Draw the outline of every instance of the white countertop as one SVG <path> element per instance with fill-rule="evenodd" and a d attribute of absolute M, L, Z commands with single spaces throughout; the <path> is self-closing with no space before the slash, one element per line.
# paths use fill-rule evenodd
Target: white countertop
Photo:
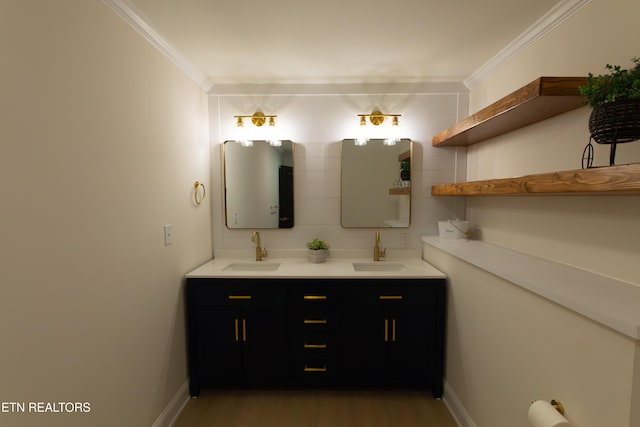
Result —
<path fill-rule="evenodd" d="M 485 242 L 474 240 L 455 240 L 441 239 L 437 236 L 423 236 L 423 242 L 494 274 L 510 282 L 566 307 L 595 321 L 611 328 L 635 340 L 640 340 L 640 286 L 573 266 L 534 256 Z"/>
<path fill-rule="evenodd" d="M 257 261 L 245 258 L 217 258 L 211 260 L 190 272 L 185 276 L 189 278 L 245 278 L 249 277 L 274 278 L 419 278 L 447 278 L 444 274 L 428 263 L 419 258 L 382 260 L 375 262 L 370 258 L 330 258 L 324 263 L 309 263 L 306 258 L 266 258 L 262 261 Z M 247 265 L 258 265 L 280 263 L 279 267 L 273 271 L 244 271 L 224 270 L 228 266 L 233 263 Z M 374 268 L 388 264 L 402 264 L 402 269 L 391 271 L 356 271 L 352 263 L 374 264 Z"/>

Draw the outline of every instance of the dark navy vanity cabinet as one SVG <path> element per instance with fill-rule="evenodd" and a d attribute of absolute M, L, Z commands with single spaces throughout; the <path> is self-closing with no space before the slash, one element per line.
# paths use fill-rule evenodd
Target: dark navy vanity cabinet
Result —
<path fill-rule="evenodd" d="M 313 278 L 303 279 L 273 278 L 198 278 L 187 278 L 186 292 L 190 394 L 197 397 L 202 387 L 255 386 L 332 386 L 359 387 L 398 386 L 430 389 L 435 398 L 442 397 L 445 336 L 446 280 L 442 278 Z"/>

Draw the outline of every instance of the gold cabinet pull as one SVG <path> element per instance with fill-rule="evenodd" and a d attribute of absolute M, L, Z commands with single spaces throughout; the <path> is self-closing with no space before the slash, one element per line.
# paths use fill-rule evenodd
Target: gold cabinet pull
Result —
<path fill-rule="evenodd" d="M 243 342 L 246 342 L 247 340 L 247 332 L 246 323 L 246 319 L 242 319 L 242 338 Z"/>
<path fill-rule="evenodd" d="M 328 296 L 324 295 L 304 295 L 303 298 L 305 300 L 326 300 Z"/>
<path fill-rule="evenodd" d="M 238 318 L 234 319 L 235 329 L 235 341 L 238 342 L 239 340 L 239 333 Z"/>
<path fill-rule="evenodd" d="M 384 341 L 387 342 L 389 341 L 389 319 L 384 319 Z M 396 341 L 396 319 L 391 319 L 391 341 L 394 342 Z"/>
<path fill-rule="evenodd" d="M 326 343 L 318 344 L 312 344 L 304 343 L 304 346 L 302 346 L 306 349 L 325 349 L 327 348 L 327 344 Z"/>
<path fill-rule="evenodd" d="M 400 295 L 380 295 L 379 298 L 381 300 L 402 300 L 404 296 Z"/>
<path fill-rule="evenodd" d="M 304 368 L 304 372 L 327 372 L 327 370 L 326 366 L 320 367 L 311 367 L 305 366 Z"/>
<path fill-rule="evenodd" d="M 251 300 L 253 296 L 249 295 L 228 295 L 228 299 L 231 300 Z"/>
<path fill-rule="evenodd" d="M 306 324 L 327 324 L 327 320 L 325 319 L 304 319 L 303 323 Z"/>

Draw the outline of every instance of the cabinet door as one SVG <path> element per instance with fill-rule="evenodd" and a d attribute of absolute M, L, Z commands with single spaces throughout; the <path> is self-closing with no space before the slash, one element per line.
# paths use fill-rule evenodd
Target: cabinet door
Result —
<path fill-rule="evenodd" d="M 347 385 L 370 385 L 383 384 L 387 374 L 388 326 L 384 313 L 374 309 L 363 309 L 359 308 L 345 310 L 343 328 L 343 351 L 342 355 L 343 369 L 343 376 Z"/>
<path fill-rule="evenodd" d="M 201 384 L 208 385 L 277 384 L 285 381 L 288 367 L 286 331 L 286 316 L 282 311 L 268 310 L 252 310 L 240 311 L 219 309 L 217 310 L 201 310 L 200 317 L 201 332 L 198 364 L 200 368 Z"/>
<path fill-rule="evenodd" d="M 358 309 L 345 313 L 345 331 L 344 354 L 345 376 L 352 385 L 405 385 L 428 386 L 431 379 L 430 375 L 432 367 L 430 347 L 432 326 L 428 324 L 426 314 L 418 310 L 391 311 L 371 309 L 366 310 Z"/>
<path fill-rule="evenodd" d="M 289 364 L 289 355 L 286 312 L 284 310 L 254 309 L 243 313 L 243 325 L 244 369 L 245 377 L 248 383 L 257 385 L 270 384 L 284 384 L 287 380 Z"/>
<path fill-rule="evenodd" d="M 198 315 L 198 322 L 200 334 L 198 338 L 197 360 L 198 366 L 199 383 L 204 385 L 215 384 L 237 384 L 243 381 L 244 372 L 243 367 L 243 344 L 242 327 L 243 313 L 233 310 L 217 309 L 215 310 L 199 310 Z"/>
<path fill-rule="evenodd" d="M 387 322 L 389 326 L 389 337 L 387 351 L 387 361 L 386 382 L 395 385 L 404 385 L 427 386 L 431 384 L 431 374 L 433 363 L 431 359 L 431 349 L 433 340 L 432 331 L 434 326 L 430 319 L 429 313 L 418 309 L 408 309 L 401 312 L 391 311 L 386 314 Z"/>

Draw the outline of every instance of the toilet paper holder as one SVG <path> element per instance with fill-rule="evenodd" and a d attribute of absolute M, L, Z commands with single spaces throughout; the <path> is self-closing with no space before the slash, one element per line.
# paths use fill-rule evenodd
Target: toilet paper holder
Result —
<path fill-rule="evenodd" d="M 565 413 L 564 407 L 560 401 L 556 399 L 552 399 L 549 403 L 562 415 L 566 414 Z M 533 400 L 532 403 L 533 403 L 537 400 Z"/>

